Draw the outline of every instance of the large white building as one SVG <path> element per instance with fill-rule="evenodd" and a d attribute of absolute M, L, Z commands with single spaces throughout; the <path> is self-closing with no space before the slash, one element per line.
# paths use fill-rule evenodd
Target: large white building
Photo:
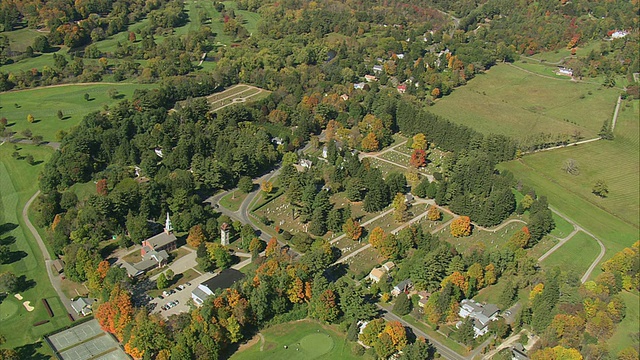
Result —
<path fill-rule="evenodd" d="M 460 304 L 459 317 L 464 318 L 471 317 L 474 321 L 474 327 L 475 337 L 482 336 L 488 332 L 488 326 L 491 321 L 496 321 L 499 310 L 497 306 L 493 304 L 482 304 L 470 299 L 463 299 Z"/>

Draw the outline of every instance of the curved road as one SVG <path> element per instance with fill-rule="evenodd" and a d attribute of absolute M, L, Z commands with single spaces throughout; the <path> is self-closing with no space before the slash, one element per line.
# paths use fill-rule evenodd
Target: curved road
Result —
<path fill-rule="evenodd" d="M 46 268 L 52 287 L 53 287 L 68 313 L 75 319 L 74 314 L 76 313 L 71 306 L 70 299 L 61 291 L 61 280 L 59 276 L 53 274 L 52 267 L 52 261 L 49 253 L 40 235 L 30 221 L 28 215 L 28 209 L 33 202 L 40 193 L 39 189 L 27 202 L 24 207 L 22 213 L 23 220 L 37 242 L 42 253 Z"/>

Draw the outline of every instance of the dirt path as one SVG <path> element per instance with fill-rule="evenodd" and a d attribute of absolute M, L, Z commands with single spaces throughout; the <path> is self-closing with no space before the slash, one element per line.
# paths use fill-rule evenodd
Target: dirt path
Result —
<path fill-rule="evenodd" d="M 621 96 L 619 96 L 617 101 L 613 117 L 611 127 L 611 129 L 612 133 L 615 128 L 617 121 L 618 114 L 622 99 Z"/>

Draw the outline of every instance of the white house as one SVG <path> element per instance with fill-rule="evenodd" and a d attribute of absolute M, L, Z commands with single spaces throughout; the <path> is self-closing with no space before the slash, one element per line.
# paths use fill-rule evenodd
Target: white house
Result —
<path fill-rule="evenodd" d="M 86 316 L 91 314 L 92 312 L 92 305 L 95 301 L 95 299 L 87 298 L 83 298 L 81 297 L 71 302 L 71 307 L 75 310 L 78 315 Z"/>
<path fill-rule="evenodd" d="M 459 317 L 464 318 L 471 317 L 474 321 L 474 337 L 478 337 L 487 333 L 489 323 L 496 320 L 499 310 L 495 304 L 482 304 L 470 299 L 464 299 L 460 304 Z"/>
<path fill-rule="evenodd" d="M 361 83 L 354 83 L 354 89 L 358 90 L 356 89 L 364 90 L 365 86 L 365 83 L 363 82 L 359 82 Z"/>
<path fill-rule="evenodd" d="M 382 268 L 376 268 L 372 269 L 368 277 L 372 282 L 377 283 L 384 277 L 385 273 Z"/>
<path fill-rule="evenodd" d="M 381 73 L 383 71 L 383 67 L 380 65 L 374 65 L 373 67 L 373 71 L 376 73 Z"/>
<path fill-rule="evenodd" d="M 558 72 L 561 75 L 573 76 L 573 74 L 572 69 L 563 67 L 559 67 Z"/>
<path fill-rule="evenodd" d="M 368 82 L 372 82 L 377 81 L 377 78 L 375 76 L 371 75 L 366 75 L 364 76 L 366 81 Z"/>
<path fill-rule="evenodd" d="M 618 30 L 614 32 L 613 32 L 611 36 L 612 39 L 618 39 L 626 37 L 629 33 L 629 32 L 622 30 Z"/>

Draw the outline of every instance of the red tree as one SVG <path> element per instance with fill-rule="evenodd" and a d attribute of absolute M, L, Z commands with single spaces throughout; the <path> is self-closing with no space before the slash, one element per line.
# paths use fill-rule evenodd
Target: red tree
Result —
<path fill-rule="evenodd" d="M 422 149 L 415 149 L 412 154 L 411 157 L 410 161 L 410 165 L 417 168 L 425 165 L 426 163 L 426 156 L 427 158 L 426 152 Z"/>
<path fill-rule="evenodd" d="M 96 190 L 98 194 L 102 196 L 106 196 L 108 194 L 107 181 L 106 179 L 101 179 L 97 181 L 96 186 Z"/>

